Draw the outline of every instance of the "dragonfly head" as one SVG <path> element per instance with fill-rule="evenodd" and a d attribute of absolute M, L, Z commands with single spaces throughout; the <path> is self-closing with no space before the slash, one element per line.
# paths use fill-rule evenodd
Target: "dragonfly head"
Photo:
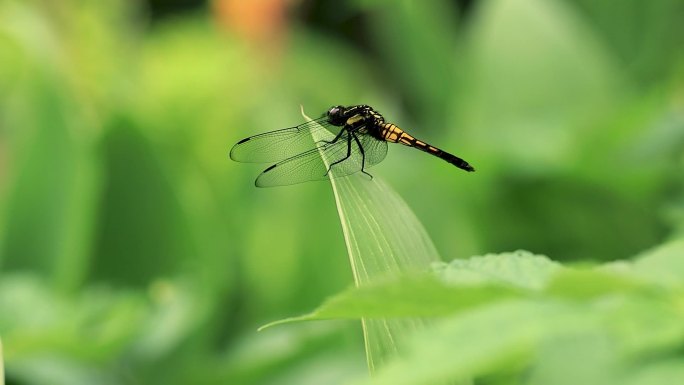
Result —
<path fill-rule="evenodd" d="M 346 107 L 342 106 L 332 106 L 327 112 L 327 116 L 330 123 L 337 126 L 343 125 L 347 121 L 346 115 L 346 111 L 347 111 Z"/>

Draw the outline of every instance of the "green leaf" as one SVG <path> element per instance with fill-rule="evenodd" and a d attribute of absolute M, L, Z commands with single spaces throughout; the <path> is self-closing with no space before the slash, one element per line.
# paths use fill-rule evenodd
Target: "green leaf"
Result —
<path fill-rule="evenodd" d="M 526 251 L 519 250 L 514 252 L 498 254 L 488 254 L 484 256 L 477 256 L 462 260 L 454 260 L 448 264 L 436 265 L 435 270 L 446 282 L 457 283 L 504 283 L 525 288 L 536 289 L 543 287 L 553 274 L 563 268 L 560 264 L 549 259 L 545 256 L 532 254 Z"/>
<path fill-rule="evenodd" d="M 442 263 L 433 263 L 433 269 L 437 279 L 423 275 L 405 275 L 398 279 L 377 280 L 345 291 L 331 298 L 312 313 L 275 322 L 264 326 L 264 328 L 277 324 L 298 321 L 332 319 L 444 316 L 483 303 L 524 295 L 528 291 L 522 289 L 540 289 L 544 283 L 548 281 L 553 273 L 561 269 L 561 265 L 543 256 L 536 255 L 523 251 L 518 251 L 513 253 L 493 254 L 473 257 L 465 260 L 455 260 L 448 264 Z"/>
<path fill-rule="evenodd" d="M 351 288 L 329 299 L 312 313 L 279 321 L 265 326 L 289 322 L 298 321 L 332 319 L 348 319 L 369 318 L 374 319 L 386 317 L 392 318 L 399 317 L 429 317 L 450 315 L 483 304 L 522 296 L 526 293 L 519 289 L 508 286 L 485 284 L 466 286 L 455 286 L 427 276 L 420 277 L 405 277 L 388 281 L 368 284 L 355 288 Z"/>
<path fill-rule="evenodd" d="M 355 280 L 356 286 L 361 285 L 384 276 L 391 277 L 396 276 L 400 273 L 427 271 L 431 263 L 441 260 L 436 249 L 423 226 L 401 197 L 378 177 L 369 178 L 360 172 L 346 177 L 330 179 Z M 331 140 L 335 134 L 319 130 L 315 133 L 322 136 L 314 136 L 314 141 Z M 308 121 L 312 120 L 301 111 L 303 115 Z"/>
<path fill-rule="evenodd" d="M 684 283 L 684 238 L 666 243 L 651 250 L 645 252 L 638 256 L 634 264 L 634 272 L 639 276 L 653 282 L 657 282 L 669 286 L 676 286 L 681 287 Z"/>
<path fill-rule="evenodd" d="M 587 327 L 585 318 L 589 317 L 572 306 L 549 301 L 537 302 L 523 300 L 504 302 L 469 313 L 445 320 L 435 327 L 415 335 L 410 341 L 406 349 L 407 353 L 396 359 L 377 372 L 373 379 L 359 382 L 359 384 L 387 385 L 406 385 L 429 384 L 454 378 L 467 378 L 474 374 L 481 374 L 495 369 L 512 368 L 517 360 L 531 358 L 537 344 L 549 335 L 560 334 Z"/>
<path fill-rule="evenodd" d="M 671 351 L 684 341 L 684 315 L 680 290 L 663 290 L 662 286 L 635 276 L 629 263 L 574 268 L 564 267 L 544 257 L 523 252 L 469 258 L 438 265 L 434 270 L 434 276 L 415 275 L 376 282 L 349 289 L 327 301 L 313 313 L 280 322 L 309 320 L 361 318 L 372 321 L 377 318 L 451 316 L 438 322 L 436 327 L 419 330 L 397 342 L 398 355 L 388 355 L 372 381 L 362 384 L 432 384 L 455 379 L 512 372 L 531 364 L 535 369 L 528 379 L 530 384 L 548 383 L 550 379 L 580 376 L 585 384 L 620 384 L 626 370 L 639 370 L 638 364 L 622 365 L 621 359 Z M 575 352 L 581 356 L 575 359 L 576 365 L 565 365 L 569 352 Z M 621 269 L 616 266 L 626 266 L 630 269 Z"/>
<path fill-rule="evenodd" d="M 594 268 L 566 268 L 544 257 L 517 253 L 506 253 L 455 261 L 438 266 L 433 277 L 426 275 L 407 275 L 393 279 L 387 279 L 348 289 L 324 302 L 319 308 L 308 314 L 279 321 L 263 326 L 268 327 L 276 324 L 307 320 L 413 317 L 432 317 L 449 315 L 473 309 L 478 306 L 515 298 L 545 298 L 576 301 L 590 301 L 604 296 L 637 294 L 662 296 L 664 293 L 628 275 L 603 270 L 602 266 Z"/>
<path fill-rule="evenodd" d="M 404 201 L 386 184 L 377 176 L 370 180 L 358 173 L 347 177 L 330 179 L 341 224 L 345 242 L 356 285 L 360 286 L 382 277 L 392 277 L 405 273 L 428 270 L 431 263 L 441 260 L 437 251 L 422 225 Z M 368 320 L 362 319 L 368 364 L 372 373 L 387 357 L 397 353 L 397 342 L 408 335 L 424 326 L 424 321 L 419 319 L 387 319 Z M 332 133 L 327 137 L 314 137 L 315 141 L 333 139 Z M 312 120 L 305 115 L 302 109 L 302 115 L 308 120 Z"/>
<path fill-rule="evenodd" d="M 602 270 L 602 266 L 592 269 L 566 269 L 556 274 L 545 289 L 545 292 L 550 295 L 570 299 L 590 299 L 613 293 L 623 293 L 625 294 L 639 290 L 649 290 L 649 287 L 640 282 L 633 277 L 615 272 L 607 271 Z"/>
<path fill-rule="evenodd" d="M 533 298 L 543 296 L 565 300 L 591 300 L 605 295 L 635 293 L 654 294 L 654 288 L 630 275 L 606 270 L 603 266 L 592 268 L 567 268 L 544 257 L 524 252 L 515 252 L 453 261 L 448 264 L 436 265 L 434 277 L 426 275 L 406 275 L 393 279 L 380 280 L 347 290 L 329 299 L 313 312 L 305 315 L 274 322 L 263 327 L 287 322 L 313 320 L 400 317 L 431 317 L 449 315 L 480 305 L 512 298 Z"/>
<path fill-rule="evenodd" d="M 539 352 L 524 384 L 529 385 L 544 385 L 548 384 L 561 385 L 606 385 L 611 384 L 616 375 L 618 361 L 615 347 L 607 336 L 599 331 L 587 331 L 583 333 L 571 333 L 567 335 L 555 336 L 539 343 Z"/>
<path fill-rule="evenodd" d="M 630 373 L 642 370 L 645 357 L 652 357 L 652 362 L 675 352 L 684 340 L 683 315 L 674 305 L 656 297 L 616 296 L 604 296 L 598 301 L 567 301 L 543 297 L 497 302 L 445 319 L 434 327 L 415 334 L 401 347 L 404 354 L 394 359 L 376 373 L 373 379 L 360 381 L 355 384 L 374 385 L 414 385 L 429 384 L 454 378 L 473 378 L 511 373 L 533 384 L 557 383 L 562 384 L 624 384 Z M 557 378 L 575 378 L 576 382 L 558 382 Z M 663 376 L 674 375 L 667 370 Z M 676 377 L 669 377 L 671 383 Z"/>

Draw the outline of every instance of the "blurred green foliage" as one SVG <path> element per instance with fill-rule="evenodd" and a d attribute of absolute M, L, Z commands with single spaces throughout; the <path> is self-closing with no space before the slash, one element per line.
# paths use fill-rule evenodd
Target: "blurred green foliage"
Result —
<path fill-rule="evenodd" d="M 642 254 L 634 262 L 609 263 L 592 267 L 570 268 L 528 252 L 490 254 L 436 265 L 433 273 L 402 277 L 348 290 L 333 297 L 312 313 L 285 321 L 403 316 L 440 316 L 432 327 L 413 333 L 401 346 L 401 353 L 378 370 L 372 378 L 365 377 L 352 384 L 421 385 L 443 383 L 452 379 L 476 379 L 488 384 L 614 384 L 653 385 L 680 382 L 684 376 L 681 348 L 684 338 L 684 314 L 682 306 L 684 240 L 671 242 Z M 662 271 L 671 272 L 664 281 Z"/>
<path fill-rule="evenodd" d="M 387 160 L 372 171 L 385 177 L 414 209 L 446 260 L 522 248 L 567 261 L 626 259 L 662 241 L 684 235 L 684 30 L 682 1 L 493 0 L 476 2 L 463 14 L 447 1 L 357 1 L 335 7 L 338 16 L 361 15 L 369 51 L 313 29 L 291 12 L 281 22 L 244 16 L 217 0 L 206 11 L 149 24 L 139 3 L 128 1 L 90 1 L 0 0 L 0 327 L 8 384 L 213 383 L 340 383 L 365 371 L 359 329 L 345 324 L 294 326 L 255 334 L 258 324 L 309 309 L 353 280 L 328 184 L 318 183 L 260 191 L 251 184 L 260 168 L 230 163 L 226 154 L 233 143 L 247 135 L 300 123 L 299 103 L 312 113 L 336 104 L 370 103 L 391 120 L 421 138 L 469 160 L 479 171 L 469 176 L 421 153 L 393 145 Z"/>

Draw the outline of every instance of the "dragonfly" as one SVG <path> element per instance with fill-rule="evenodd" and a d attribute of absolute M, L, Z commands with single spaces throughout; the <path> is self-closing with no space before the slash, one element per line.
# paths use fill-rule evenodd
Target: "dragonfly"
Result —
<path fill-rule="evenodd" d="M 462 159 L 416 138 L 392 123 L 387 122 L 381 114 L 368 105 L 338 106 L 330 107 L 321 117 L 293 127 L 285 128 L 248 137 L 237 142 L 230 151 L 230 158 L 238 162 L 259 163 L 275 163 L 264 170 L 255 181 L 256 187 L 270 187 L 296 184 L 304 182 L 345 176 L 360 172 L 373 178 L 366 170 L 384 160 L 387 154 L 388 143 L 398 143 L 415 148 L 437 157 L 463 170 L 470 172 L 476 171 L 469 163 Z"/>

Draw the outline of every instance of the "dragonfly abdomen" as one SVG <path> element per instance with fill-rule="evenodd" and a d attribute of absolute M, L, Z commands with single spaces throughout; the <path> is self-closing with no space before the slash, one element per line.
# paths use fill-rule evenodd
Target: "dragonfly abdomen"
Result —
<path fill-rule="evenodd" d="M 460 158 L 428 144 L 422 141 L 417 139 L 404 131 L 402 129 L 391 123 L 385 123 L 381 125 L 381 134 L 384 140 L 395 143 L 400 143 L 407 146 L 416 148 L 423 151 L 438 157 L 457 167 L 467 171 L 475 171 L 475 169 L 464 160 Z"/>
<path fill-rule="evenodd" d="M 464 160 L 456 156 L 446 152 L 440 149 L 427 144 L 416 139 L 414 147 L 431 154 L 436 156 L 461 169 L 471 172 L 475 171 L 474 167 Z"/>
<path fill-rule="evenodd" d="M 381 127 L 380 134 L 383 140 L 394 143 L 401 143 L 408 146 L 412 146 L 416 139 L 412 136 L 408 134 L 400 128 L 394 124 L 390 123 L 381 123 L 380 126 Z"/>

